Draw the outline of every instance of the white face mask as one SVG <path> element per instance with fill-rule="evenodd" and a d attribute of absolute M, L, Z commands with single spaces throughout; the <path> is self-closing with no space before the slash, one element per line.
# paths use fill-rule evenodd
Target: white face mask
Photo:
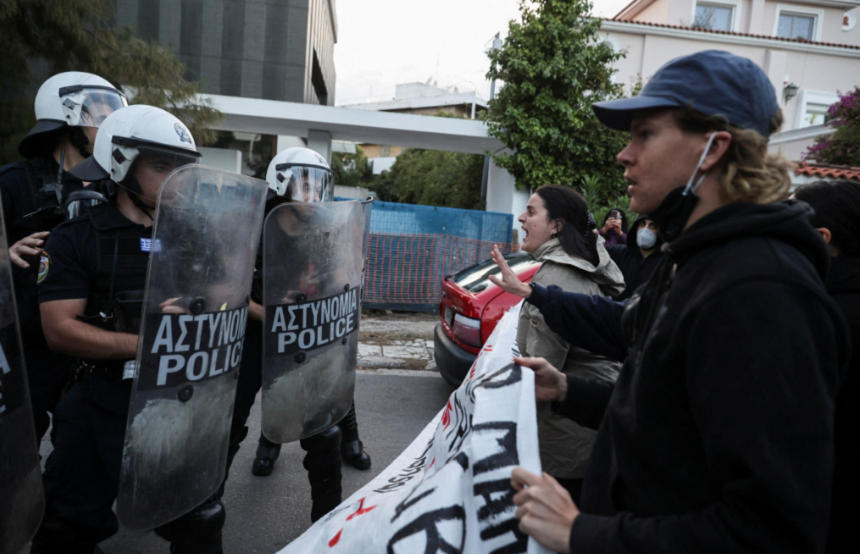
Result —
<path fill-rule="evenodd" d="M 647 250 L 652 248 L 656 245 L 657 238 L 656 234 L 647 228 L 643 227 L 637 231 L 637 245 L 642 249 Z"/>

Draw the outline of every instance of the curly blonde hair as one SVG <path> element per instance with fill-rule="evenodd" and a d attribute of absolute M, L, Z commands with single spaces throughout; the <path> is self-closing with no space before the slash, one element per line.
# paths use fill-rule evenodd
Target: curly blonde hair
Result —
<path fill-rule="evenodd" d="M 727 131 L 732 135 L 732 141 L 724 159 L 726 163 L 722 183 L 724 192 L 734 201 L 764 204 L 778 202 L 787 198 L 791 184 L 789 173 L 793 167 L 793 163 L 781 155 L 769 154 L 767 148 L 768 140 L 753 129 L 742 129 L 732 125 L 722 116 L 705 116 L 688 106 L 673 111 L 676 122 L 682 131 L 690 133 L 705 133 L 717 131 Z M 782 125 L 784 118 L 780 108 L 770 121 L 770 133 L 776 132 Z"/>

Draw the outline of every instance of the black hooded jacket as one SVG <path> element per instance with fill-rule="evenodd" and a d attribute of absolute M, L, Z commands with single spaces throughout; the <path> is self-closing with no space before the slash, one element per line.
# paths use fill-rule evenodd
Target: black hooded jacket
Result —
<path fill-rule="evenodd" d="M 587 471 L 580 510 L 569 537 L 572 553 L 680 552 L 824 552 L 831 500 L 834 400 L 850 347 L 844 317 L 822 284 L 831 260 L 825 245 L 809 223 L 811 209 L 803 203 L 769 205 L 739 204 L 726 205 L 699 220 L 666 248 L 666 257 L 648 284 L 632 297 L 621 321 L 630 350 L 605 412 Z M 584 425 L 595 425 L 594 382 L 568 377 L 568 396 L 557 410 Z"/>
<path fill-rule="evenodd" d="M 854 348 L 849 368 L 841 384 L 836 402 L 835 433 L 836 465 L 835 463 L 830 537 L 829 535 L 827 553 L 846 552 L 846 545 L 853 544 L 856 524 L 856 505 L 860 487 L 860 476 L 856 473 L 860 459 L 860 443 L 857 439 L 856 426 L 860 418 L 860 336 L 860 258 L 843 256 L 833 257 L 831 271 L 827 283 L 827 289 L 842 310 L 847 320 Z"/>
<path fill-rule="evenodd" d="M 656 251 L 652 252 L 648 257 L 643 257 L 637 242 L 637 227 L 641 221 L 648 219 L 648 215 L 641 215 L 635 220 L 628 233 L 626 245 L 606 246 L 606 250 L 623 274 L 626 288 L 622 293 L 612 298 L 617 301 L 621 301 L 630 297 L 637 288 L 646 283 L 662 259 L 663 253 L 658 249 L 662 244 L 659 238 L 655 246 Z"/>

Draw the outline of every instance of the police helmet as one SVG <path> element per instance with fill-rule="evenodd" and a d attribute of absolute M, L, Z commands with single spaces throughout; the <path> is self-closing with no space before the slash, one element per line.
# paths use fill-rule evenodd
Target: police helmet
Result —
<path fill-rule="evenodd" d="M 173 115 L 159 108 L 142 105 L 134 105 L 114 112 L 105 119 L 96 138 L 93 156 L 82 162 L 69 171 L 81 181 L 96 181 L 108 178 L 119 184 L 129 181 L 130 192 L 139 193 L 137 185 L 129 171 L 139 155 L 155 154 L 169 157 L 177 162 L 177 166 L 199 163 L 201 155 L 197 152 L 194 140 L 186 126 Z"/>
<path fill-rule="evenodd" d="M 311 149 L 300 147 L 292 147 L 279 152 L 269 164 L 266 178 L 269 188 L 269 198 L 279 196 L 295 202 L 328 202 L 333 200 L 334 190 L 334 175 L 327 162 L 321 155 Z"/>
<path fill-rule="evenodd" d="M 64 72 L 47 79 L 40 87 L 35 100 L 35 112 L 37 123 L 19 145 L 19 153 L 26 158 L 31 158 L 43 153 L 50 145 L 45 143 L 59 130 L 65 127 L 99 127 L 106 117 L 113 112 L 128 105 L 125 95 L 106 80 L 96 75 L 82 72 Z"/>

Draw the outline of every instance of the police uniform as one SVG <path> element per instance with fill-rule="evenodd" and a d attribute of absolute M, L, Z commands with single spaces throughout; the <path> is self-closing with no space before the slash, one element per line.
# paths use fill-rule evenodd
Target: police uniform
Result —
<path fill-rule="evenodd" d="M 25 269 L 11 263 L 20 326 L 36 432 L 37 441 L 41 441 L 50 424 L 49 412 L 53 412 L 68 378 L 71 359 L 65 355 L 51 350 L 48 346 L 42 330 L 37 295 L 37 282 L 41 265 L 29 258 L 30 268 Z M 20 162 L 9 164 L 0 168 L 0 194 L 3 204 L 4 220 L 7 225 L 7 237 L 9 246 L 39 231 L 50 231 L 60 220 L 57 215 L 43 217 L 35 214 L 38 210 L 56 205 L 56 197 L 52 198 L 41 192 L 44 184 L 55 183 L 59 165 L 51 156 L 47 155 Z M 63 179 L 63 192 L 65 196 L 85 188 L 81 181 L 65 173 Z"/>
<path fill-rule="evenodd" d="M 33 543 L 33 553 L 52 552 L 92 552 L 93 546 L 118 532 L 118 522 L 111 508 L 117 495 L 133 374 L 124 371 L 127 360 L 82 359 L 76 362 L 76 381 L 57 406 L 54 417 L 54 450 L 48 459 L 43 477 L 47 502 L 46 517 Z M 120 330 L 120 318 L 106 320 L 99 315 L 120 309 L 128 321 L 135 321 L 134 305 L 120 307 L 120 299 L 133 297 L 145 288 L 152 229 L 132 222 L 118 210 L 115 198 L 109 202 L 89 209 L 89 214 L 58 225 L 44 247 L 45 261 L 39 284 L 39 302 L 87 298 L 84 320 L 109 330 Z M 183 517 L 163 527 L 173 529 L 172 533 L 159 528 L 155 531 L 172 542 L 171 552 L 221 553 L 220 525 L 215 536 L 202 538 L 187 528 L 184 536 L 175 532 Z M 216 500 L 204 503 L 203 510 L 211 509 Z M 121 331 L 137 333 L 136 328 Z"/>

